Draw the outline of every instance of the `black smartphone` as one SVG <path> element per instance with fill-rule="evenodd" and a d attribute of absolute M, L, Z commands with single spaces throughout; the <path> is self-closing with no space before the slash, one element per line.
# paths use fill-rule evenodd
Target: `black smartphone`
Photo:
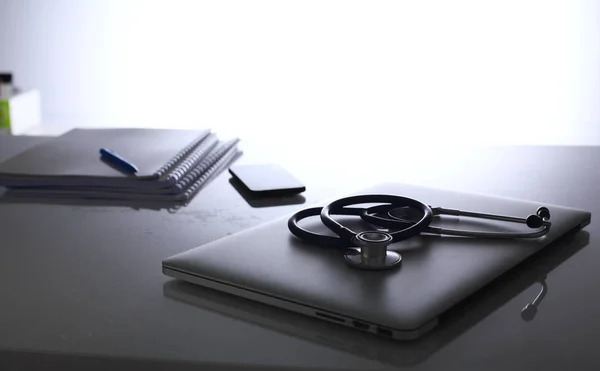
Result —
<path fill-rule="evenodd" d="M 254 196 L 268 197 L 299 194 L 306 190 L 305 186 L 297 179 L 280 165 L 276 164 L 242 164 L 229 167 L 230 174 L 245 188 L 245 190 Z"/>

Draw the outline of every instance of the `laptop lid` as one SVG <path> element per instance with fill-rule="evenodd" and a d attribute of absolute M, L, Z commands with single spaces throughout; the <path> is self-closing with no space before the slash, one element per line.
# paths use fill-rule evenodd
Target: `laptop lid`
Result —
<path fill-rule="evenodd" d="M 343 250 L 314 246 L 299 240 L 290 233 L 287 224 L 288 216 L 224 238 L 168 258 L 163 261 L 163 272 L 169 276 L 344 325 L 398 339 L 413 339 L 427 332 L 435 326 L 440 315 L 525 259 L 565 234 L 588 225 L 592 216 L 589 212 L 555 205 L 387 182 L 353 194 L 394 194 L 417 199 L 432 206 L 521 217 L 534 213 L 540 205 L 550 208 L 552 226 L 548 234 L 538 239 L 499 240 L 423 235 L 389 246 L 403 256 L 401 268 L 384 271 L 366 271 L 350 268 L 343 259 Z M 516 232 L 529 229 L 523 224 L 464 218 L 448 217 L 436 221 L 433 225 L 457 229 Z M 304 224 L 307 228 L 324 233 L 328 232 L 316 217 Z M 348 216 L 345 221 L 365 230 L 374 228 Z"/>

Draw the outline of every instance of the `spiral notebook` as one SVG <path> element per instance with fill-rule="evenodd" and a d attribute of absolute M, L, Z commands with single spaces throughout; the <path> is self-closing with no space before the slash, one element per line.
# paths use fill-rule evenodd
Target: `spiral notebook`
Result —
<path fill-rule="evenodd" d="M 71 187 L 76 186 L 142 188 L 164 188 L 176 185 L 205 153 L 212 137 L 210 130 L 141 129 L 135 128 L 126 129 L 74 129 L 59 137 L 50 139 L 35 147 L 0 164 L 0 186 L 13 187 Z M 99 148 L 109 148 L 115 151 L 136 165 L 140 171 L 134 175 L 129 175 L 109 166 L 100 160 Z"/>
<path fill-rule="evenodd" d="M 227 167 L 242 154 L 236 147 L 240 139 L 236 138 L 220 143 L 213 134 L 199 147 L 194 156 L 201 154 L 200 159 L 195 160 L 190 156 L 181 167 L 190 168 L 185 171 L 176 169 L 183 175 L 173 187 L 163 188 L 146 188 L 142 189 L 130 188 L 82 187 L 45 187 L 41 188 L 27 187 L 13 187 L 10 191 L 11 196 L 65 197 L 115 199 L 162 200 L 185 201 L 195 194 L 195 190 L 221 171 L 222 166 Z M 189 166 L 193 163 L 193 167 Z"/>
<path fill-rule="evenodd" d="M 204 160 L 175 186 L 162 191 L 146 189 L 138 191 L 127 189 L 98 189 L 92 188 L 82 189 L 58 188 L 52 189 L 46 188 L 42 189 L 32 188 L 13 188 L 8 191 L 7 195 L 14 198 L 28 198 L 77 199 L 125 200 L 132 201 L 159 201 L 185 203 L 191 200 L 201 189 L 242 155 L 242 151 L 236 147 L 237 139 L 224 143 Z"/>

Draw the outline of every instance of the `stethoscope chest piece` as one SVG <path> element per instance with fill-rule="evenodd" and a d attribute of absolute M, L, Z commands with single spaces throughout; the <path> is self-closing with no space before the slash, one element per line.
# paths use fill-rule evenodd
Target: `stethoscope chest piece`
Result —
<path fill-rule="evenodd" d="M 345 260 L 351 266 L 362 269 L 369 270 L 383 270 L 392 268 L 398 266 L 401 262 L 402 258 L 397 252 L 387 250 L 387 246 L 393 242 L 393 238 L 389 233 L 378 231 L 359 232 L 355 237 L 355 241 L 359 248 L 350 249 L 344 253 Z"/>

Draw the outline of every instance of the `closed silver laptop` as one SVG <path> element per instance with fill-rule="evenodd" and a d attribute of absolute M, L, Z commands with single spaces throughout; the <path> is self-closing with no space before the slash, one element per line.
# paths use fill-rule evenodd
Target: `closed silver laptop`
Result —
<path fill-rule="evenodd" d="M 434 207 L 442 207 L 521 217 L 526 217 L 542 205 L 550 209 L 552 226 L 548 234 L 538 239 L 500 240 L 424 235 L 390 245 L 390 249 L 399 252 L 403 258 L 400 268 L 383 271 L 366 271 L 349 267 L 343 259 L 343 250 L 312 245 L 299 240 L 290 233 L 287 224 L 288 216 L 226 237 L 163 260 L 163 273 L 168 276 L 335 323 L 382 336 L 402 340 L 415 339 L 435 327 L 439 316 L 533 254 L 569 232 L 577 231 L 590 223 L 591 214 L 585 211 L 541 202 L 526 201 L 393 183 L 385 183 L 353 194 L 391 194 L 414 198 Z M 460 217 L 443 217 L 433 225 L 472 230 L 517 232 L 527 230 L 527 226 L 514 223 L 478 220 Z M 369 230 L 374 227 L 362 223 L 357 217 L 344 217 L 345 221 L 357 229 Z M 307 228 L 323 233 L 327 233 L 318 218 L 302 224 Z"/>

